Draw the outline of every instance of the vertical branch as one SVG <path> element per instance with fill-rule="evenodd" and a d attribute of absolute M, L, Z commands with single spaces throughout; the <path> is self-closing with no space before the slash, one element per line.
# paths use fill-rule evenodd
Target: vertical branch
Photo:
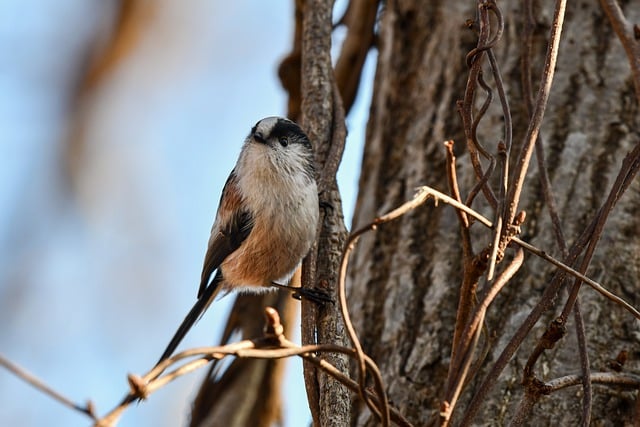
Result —
<path fill-rule="evenodd" d="M 626 20 L 618 3 L 616 0 L 600 0 L 601 5 L 611 23 L 614 30 L 621 42 L 629 60 L 631 68 L 635 91 L 638 102 L 640 102 L 640 28 L 637 24 L 633 26 Z"/>
<path fill-rule="evenodd" d="M 480 326 L 484 321 L 487 310 L 497 295 L 519 269 L 524 261 L 524 251 L 520 248 L 516 253 L 512 261 L 485 292 L 469 321 L 465 327 L 459 346 L 459 350 L 456 356 L 451 362 L 450 372 L 456 373 L 448 379 L 452 381 L 447 383 L 447 389 L 445 394 L 444 409 L 441 413 L 443 427 L 448 425 L 449 421 L 461 392 L 467 376 L 472 360 L 475 348 L 480 331 Z"/>
<path fill-rule="evenodd" d="M 281 82 L 289 94 L 289 117 L 301 122 L 308 133 L 316 149 L 318 186 L 322 217 L 317 243 L 311 250 L 304 264 L 303 286 L 317 286 L 333 294 L 338 250 L 342 249 L 346 233 L 341 214 L 341 204 L 335 180 L 335 176 L 342 156 L 346 136 L 345 113 L 352 105 L 358 89 L 361 74 L 366 56 L 373 43 L 375 21 L 378 5 L 378 0 L 358 0 L 350 2 L 346 12 L 340 23 L 347 27 L 347 33 L 336 63 L 335 78 L 331 70 L 330 49 L 332 2 L 307 2 L 303 0 L 295 0 L 295 32 L 292 51 L 282 62 L 278 70 Z M 341 324 L 336 323 L 340 317 L 331 305 L 321 309 L 302 301 L 302 339 L 303 343 L 326 342 L 338 342 L 343 336 Z M 305 386 L 314 424 L 321 425 L 326 417 L 321 410 L 321 400 L 334 397 L 340 401 L 344 414 L 348 413 L 344 405 L 349 402 L 346 393 L 331 391 L 324 384 L 334 384 L 325 378 L 319 378 L 316 368 L 305 361 L 304 366 Z M 347 364 L 340 355 L 330 362 L 344 370 Z M 346 99 L 344 108 L 341 99 Z"/>
<path fill-rule="evenodd" d="M 527 114 L 530 118 L 533 109 L 532 80 L 532 72 L 531 61 L 533 38 L 533 33 L 535 22 L 533 15 L 533 7 L 532 0 L 525 0 L 523 7 L 524 11 L 524 24 L 521 63 L 521 80 L 524 103 Z M 537 165 L 538 165 L 539 177 L 545 200 L 548 209 L 556 239 L 563 257 L 566 257 L 567 248 L 558 213 L 553 192 L 548 173 L 545 157 L 544 145 L 539 135 L 535 144 Z"/>
<path fill-rule="evenodd" d="M 317 175 L 319 196 L 322 209 L 317 240 L 305 262 L 303 286 L 321 288 L 334 296 L 337 283 L 340 261 L 347 234 L 342 215 L 341 201 L 336 182 L 335 170 L 340 160 L 346 132 L 344 128 L 344 115 L 339 95 L 335 90 L 333 70 L 330 56 L 333 0 L 306 0 L 303 4 L 301 58 L 301 124 L 309 136 L 316 151 Z M 335 379 L 318 371 L 312 364 L 304 363 L 305 384 L 315 426 L 348 426 L 350 414 L 350 393 Z M 315 303 L 302 300 L 302 344 L 321 343 L 346 344 L 344 328 L 337 306 L 329 304 L 318 308 Z M 346 373 L 348 366 L 348 359 L 345 355 L 329 354 L 326 359 L 341 371 Z"/>
<path fill-rule="evenodd" d="M 290 52 L 281 62 L 278 68 L 278 76 L 281 83 L 288 95 L 287 116 L 294 121 L 300 122 L 301 110 L 301 62 L 302 40 L 302 28 L 303 6 L 303 0 L 294 0 L 295 5 L 294 12 L 294 29 L 293 44 Z"/>
<path fill-rule="evenodd" d="M 547 105 L 556 64 L 566 5 L 566 0 L 556 0 L 554 15 L 551 30 L 549 43 L 546 55 L 542 78 L 535 105 L 529 124 L 521 151 L 517 160 L 511 186 L 507 198 L 505 220 L 504 222 L 507 232 L 515 218 L 524 182 L 535 143 L 537 139 Z M 507 235 L 503 232 L 503 238 Z"/>
<path fill-rule="evenodd" d="M 533 4 L 531 0 L 525 0 L 523 7 L 523 19 L 524 25 L 521 62 L 521 80 L 524 103 L 527 114 L 530 119 L 533 110 L 532 73 L 531 59 L 535 21 L 533 15 Z M 535 143 L 536 157 L 540 182 L 558 246 L 563 258 L 567 258 L 567 247 L 555 201 L 555 197 L 550 182 L 545 156 L 544 145 L 539 135 Z M 584 410 L 583 419 L 587 419 L 590 414 L 592 398 L 591 393 L 591 384 L 588 353 L 586 347 L 586 337 L 581 314 L 576 306 L 575 316 L 576 320 L 576 333 L 580 344 L 579 351 L 583 376 L 583 406 Z M 511 425 L 520 425 L 517 420 L 523 420 L 526 412 L 531 410 L 537 401 L 538 395 L 534 396 L 530 393 L 526 392 Z"/>
<path fill-rule="evenodd" d="M 341 21 L 348 29 L 338 57 L 335 63 L 335 76 L 344 105 L 344 109 L 348 112 L 355 101 L 360 83 L 362 70 L 369 51 L 374 43 L 375 35 L 374 31 L 378 8 L 379 0 L 350 0 L 344 16 Z"/>
<path fill-rule="evenodd" d="M 583 405 L 582 426 L 588 427 L 590 424 L 592 405 L 591 371 L 589 364 L 589 358 L 587 348 L 586 337 L 584 325 L 579 302 L 577 300 L 574 309 L 574 317 L 576 324 L 576 330 L 578 341 L 581 371 L 582 375 L 583 397 Z"/>
<path fill-rule="evenodd" d="M 473 252 L 472 244 L 470 234 L 470 221 L 468 216 L 463 210 L 456 210 L 460 228 L 463 254 L 463 276 L 462 283 L 460 287 L 453 338 L 451 348 L 451 361 L 455 360 L 459 351 L 461 351 L 460 341 L 466 325 L 470 317 L 472 311 L 479 278 L 484 270 L 478 264 Z M 457 179 L 457 174 L 455 160 L 456 160 L 453 149 L 454 141 L 445 141 L 447 163 L 447 175 L 449 187 L 453 198 L 462 204 Z M 452 363 L 450 363 L 447 378 L 447 384 L 452 384 L 457 374 Z M 447 401 L 441 411 L 444 412 L 448 410 L 449 404 Z"/>

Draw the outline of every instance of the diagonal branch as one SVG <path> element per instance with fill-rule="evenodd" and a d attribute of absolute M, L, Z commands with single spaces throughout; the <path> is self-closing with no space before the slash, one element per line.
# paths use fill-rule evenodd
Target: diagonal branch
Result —
<path fill-rule="evenodd" d="M 505 218 L 504 216 L 505 231 L 507 231 L 515 219 L 518 208 L 520 198 L 533 149 L 539 133 L 549 97 L 557 59 L 566 5 L 566 0 L 557 0 L 556 2 L 549 43 L 545 59 L 543 74 L 532 115 L 520 153 L 516 162 L 510 189 L 507 196 Z M 503 232 L 503 246 L 506 246 L 508 233 Z"/>
<path fill-rule="evenodd" d="M 65 406 L 89 416 L 92 420 L 97 420 L 97 416 L 92 402 L 89 400 L 85 406 L 75 403 L 46 384 L 41 380 L 16 364 L 12 362 L 0 354 L 0 365 L 4 367 L 18 377 L 42 392 Z"/>
<path fill-rule="evenodd" d="M 640 29 L 637 24 L 633 26 L 628 22 L 616 0 L 600 0 L 601 5 L 605 12 L 613 28 L 621 42 L 628 58 L 631 68 L 637 101 L 640 102 L 640 37 L 638 36 Z"/>
<path fill-rule="evenodd" d="M 635 317 L 640 320 L 640 312 L 620 297 L 616 295 L 597 282 L 591 279 L 562 262 L 549 255 L 544 251 L 514 236 L 511 241 L 530 252 L 551 263 L 563 271 L 586 283 L 598 292 L 607 298 L 620 305 L 628 311 Z M 491 221 L 474 210 L 450 197 L 445 194 L 427 186 L 420 187 L 420 197 L 432 197 L 436 202 L 441 201 L 465 212 L 476 219 L 485 226 L 489 228 L 493 226 Z"/>

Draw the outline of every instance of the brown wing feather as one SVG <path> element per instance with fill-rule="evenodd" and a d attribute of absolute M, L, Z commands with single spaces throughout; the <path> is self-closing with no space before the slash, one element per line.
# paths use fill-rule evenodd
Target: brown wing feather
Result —
<path fill-rule="evenodd" d="M 234 171 L 232 171 L 224 186 L 216 218 L 205 257 L 198 294 L 198 299 L 202 296 L 210 282 L 212 274 L 229 255 L 239 248 L 242 243 L 250 233 L 253 225 L 253 220 L 250 212 L 242 209 L 242 201 L 237 182 L 237 178 Z"/>

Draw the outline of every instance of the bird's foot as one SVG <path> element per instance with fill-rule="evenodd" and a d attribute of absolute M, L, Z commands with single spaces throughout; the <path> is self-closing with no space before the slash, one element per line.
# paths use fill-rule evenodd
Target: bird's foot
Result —
<path fill-rule="evenodd" d="M 274 282 L 272 282 L 272 285 L 280 289 L 283 289 L 292 292 L 292 297 L 298 300 L 306 299 L 315 303 L 319 305 L 323 305 L 327 303 L 334 304 L 334 301 L 328 293 L 322 289 L 315 287 L 311 288 L 307 288 L 295 287 L 284 285 Z"/>
<path fill-rule="evenodd" d="M 315 287 L 311 288 L 296 288 L 296 292 L 292 293 L 292 297 L 296 299 L 301 300 L 304 298 L 315 303 L 319 305 L 323 305 L 327 303 L 334 304 L 334 301 L 328 293 L 322 289 Z"/>

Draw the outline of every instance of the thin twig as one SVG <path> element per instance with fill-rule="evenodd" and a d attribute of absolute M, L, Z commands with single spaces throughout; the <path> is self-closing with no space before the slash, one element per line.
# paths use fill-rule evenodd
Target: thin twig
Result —
<path fill-rule="evenodd" d="M 640 389 L 640 376 L 634 374 L 626 373 L 597 372 L 591 374 L 590 379 L 592 384 L 596 384 L 622 387 L 630 389 Z M 583 377 L 580 375 L 567 375 L 547 382 L 543 384 L 544 394 L 547 395 L 569 387 L 579 385 L 583 383 Z M 532 408 L 524 408 L 520 409 L 521 406 L 532 404 L 530 396 L 524 395 L 516 412 L 520 416 L 527 413 L 527 409 L 530 411 Z M 525 419 L 514 419 L 509 426 L 519 426 L 524 424 Z"/>
<path fill-rule="evenodd" d="M 639 103 L 640 101 L 640 42 L 634 34 L 634 29 L 625 17 L 617 1 L 615 0 L 600 0 L 601 5 L 611 23 L 614 30 L 621 42 L 628 58 L 631 68 L 636 96 Z"/>
<path fill-rule="evenodd" d="M 86 405 L 82 405 L 75 403 L 70 399 L 50 387 L 37 377 L 11 361 L 0 354 L 0 364 L 19 378 L 65 406 L 82 413 L 94 420 L 98 419 L 95 413 L 95 408 L 90 400 Z"/>
<path fill-rule="evenodd" d="M 599 209 L 594 229 L 584 256 L 581 263 L 579 271 L 584 274 L 590 264 L 591 260 L 601 236 L 609 215 L 622 195 L 633 180 L 640 169 L 640 142 L 638 142 L 632 151 L 627 154 L 623 160 L 620 170 L 603 206 Z M 580 280 L 576 280 L 573 285 L 571 292 L 561 315 L 563 319 L 567 318 L 578 295 L 581 284 Z"/>
<path fill-rule="evenodd" d="M 532 67 L 530 66 L 533 42 L 533 33 L 535 25 L 535 20 L 533 16 L 533 5 L 531 0 L 525 0 L 523 7 L 523 18 L 524 24 L 521 63 L 521 82 L 525 108 L 528 116 L 530 116 L 533 110 L 532 79 Z M 552 226 L 562 257 L 565 258 L 567 254 L 567 249 L 566 240 L 563 233 L 548 173 L 548 169 L 546 164 L 544 146 L 542 139 L 539 134 L 535 145 L 537 166 L 538 164 L 539 177 L 546 204 L 551 220 Z"/>
<path fill-rule="evenodd" d="M 454 359 L 459 346 L 458 344 L 473 307 L 473 300 L 478 281 L 480 274 L 473 261 L 474 257 L 469 229 L 471 224 L 468 216 L 463 210 L 455 209 L 460 225 L 463 259 L 463 280 L 460 288 L 454 330 L 453 339 L 451 347 L 451 358 Z M 458 185 L 455 158 L 453 150 L 454 140 L 445 141 L 447 165 L 446 169 L 450 191 L 453 197 L 458 203 L 462 204 Z M 449 377 L 454 374 L 450 368 L 448 375 Z M 447 384 L 452 380 L 448 377 Z"/>
<path fill-rule="evenodd" d="M 559 290 L 566 278 L 567 270 L 563 268 L 556 272 L 550 283 L 545 289 L 540 299 L 508 342 L 487 374 L 478 387 L 465 412 L 461 425 L 466 426 L 471 424 L 483 401 L 483 397 L 487 395 L 506 366 L 542 315 L 552 307 Z M 593 235 L 598 218 L 597 215 L 573 243 L 564 260 L 564 265 L 573 264 Z M 555 258 L 549 262 L 556 262 Z M 581 274 L 572 274 L 576 277 Z"/>
<path fill-rule="evenodd" d="M 566 0 L 556 0 L 555 7 L 551 29 L 550 38 L 545 60 L 542 78 L 532 116 L 528 126 L 524 142 L 515 165 L 515 169 L 507 198 L 504 222 L 507 230 L 513 222 L 517 212 L 521 193 L 535 143 L 542 123 L 548 100 L 553 79 L 560 41 L 560 37 L 564 20 Z M 503 234 L 504 246 L 506 246 L 508 234 Z"/>
<path fill-rule="evenodd" d="M 628 310 L 633 316 L 640 320 L 640 312 L 620 297 L 614 294 L 598 283 L 560 261 L 547 254 L 546 252 L 514 236 L 511 241 L 530 252 L 551 263 L 565 272 L 586 283 L 599 293 Z M 445 194 L 430 187 L 425 186 L 421 188 L 424 193 L 420 197 L 433 197 L 436 201 L 442 201 L 458 209 L 462 210 L 490 229 L 493 226 L 491 221 L 474 210 L 450 197 Z"/>
<path fill-rule="evenodd" d="M 591 382 L 595 384 L 619 386 L 634 389 L 640 389 L 640 376 L 634 374 L 626 373 L 596 372 L 591 374 Z M 550 392 L 554 392 L 568 387 L 578 385 L 582 383 L 582 376 L 578 375 L 568 375 L 547 382 L 546 384 Z"/>
<path fill-rule="evenodd" d="M 374 414 L 378 416 L 383 424 L 388 423 L 388 404 L 386 393 L 382 393 L 381 399 L 382 407 L 379 412 L 375 404 L 366 394 L 366 366 L 364 360 L 365 355 L 352 322 L 348 309 L 346 297 L 346 274 L 350 255 L 361 235 L 369 231 L 375 230 L 380 225 L 399 217 L 421 205 L 427 200 L 429 194 L 423 186 L 416 193 L 412 199 L 399 207 L 384 215 L 375 219 L 370 223 L 355 231 L 350 235 L 343 253 L 340 269 L 338 287 L 338 293 L 341 311 L 347 332 L 354 348 L 358 365 L 358 382 L 360 386 L 360 396 L 367 404 Z"/>
<path fill-rule="evenodd" d="M 590 425 L 592 406 L 591 372 L 587 347 L 586 336 L 583 318 L 581 312 L 579 301 L 576 301 L 574 308 L 574 317 L 576 325 L 576 333 L 578 340 L 578 346 L 580 358 L 580 365 L 582 376 L 582 385 L 583 393 L 582 406 L 583 410 L 581 423 L 583 427 L 587 427 Z"/>
<path fill-rule="evenodd" d="M 471 125 L 471 134 L 478 152 L 484 157 L 488 159 L 493 157 L 490 153 L 477 138 L 477 128 L 488 110 L 493 100 L 493 91 L 484 78 L 484 74 L 481 68 L 477 76 L 477 82 L 485 92 L 487 96 L 477 113 L 473 118 L 473 121 Z"/>
<path fill-rule="evenodd" d="M 446 168 L 449 187 L 451 193 L 454 199 L 461 203 L 462 201 L 457 180 L 456 163 L 456 158 L 453 150 L 454 142 L 453 140 L 449 140 L 444 143 L 446 150 L 446 162 L 447 168 Z M 460 210 L 456 210 L 462 230 L 468 230 L 470 226 L 469 220 L 465 212 Z M 464 242 L 469 243 L 466 246 L 470 247 L 470 242 L 468 239 L 469 236 L 467 231 L 463 244 L 464 246 Z"/>
<path fill-rule="evenodd" d="M 638 319 L 640 319 L 640 312 L 620 297 L 616 295 L 598 283 L 560 261 L 552 257 L 545 252 L 530 244 L 516 237 L 513 237 L 512 241 L 530 252 L 551 263 L 565 272 L 586 283 L 606 298 L 622 306 L 634 316 Z"/>
<path fill-rule="evenodd" d="M 294 356 L 298 356 L 318 366 L 352 390 L 359 391 L 359 384 L 350 379 L 327 361 L 319 358 L 318 353 L 340 353 L 356 359 L 356 353 L 354 349 L 331 344 L 327 344 L 299 346 L 286 339 L 283 333 L 284 329 L 280 322 L 279 315 L 275 309 L 268 307 L 264 310 L 267 315 L 267 329 L 264 336 L 253 340 L 246 340 L 221 346 L 193 348 L 176 354 L 157 365 L 142 377 L 129 375 L 130 392 L 115 408 L 95 423 L 95 427 L 106 427 L 115 425 L 126 408 L 132 403 L 141 398 L 145 398 L 170 382 L 207 364 L 212 360 L 232 356 L 244 358 L 276 359 Z M 386 400 L 379 370 L 371 358 L 364 354 L 363 359 L 369 372 L 373 374 L 375 386 L 375 393 L 365 389 L 366 398 L 371 400 L 376 408 L 381 407 L 396 424 L 403 426 L 412 426 L 398 411 L 390 406 Z M 163 375 L 165 369 L 187 359 L 184 364 Z"/>
<path fill-rule="evenodd" d="M 496 161 L 494 156 L 490 156 L 489 161 L 489 165 L 482 176 L 478 180 L 467 196 L 465 204 L 471 206 L 476 196 L 478 195 L 480 191 L 483 191 L 487 200 L 489 204 L 493 207 L 497 206 L 497 199 L 491 188 L 487 184 L 495 169 Z M 491 196 L 487 196 L 488 193 Z"/>
<path fill-rule="evenodd" d="M 447 391 L 445 395 L 445 400 L 442 405 L 443 410 L 441 413 L 442 427 L 447 425 L 454 410 L 466 379 L 481 329 L 480 326 L 484 321 L 485 316 L 489 306 L 502 289 L 519 269 L 522 265 L 524 260 L 524 251 L 519 249 L 511 262 L 486 291 L 482 297 L 463 333 L 462 336 L 456 358 L 451 361 L 450 371 L 457 374 L 452 378 L 453 382 L 447 384 Z"/>

